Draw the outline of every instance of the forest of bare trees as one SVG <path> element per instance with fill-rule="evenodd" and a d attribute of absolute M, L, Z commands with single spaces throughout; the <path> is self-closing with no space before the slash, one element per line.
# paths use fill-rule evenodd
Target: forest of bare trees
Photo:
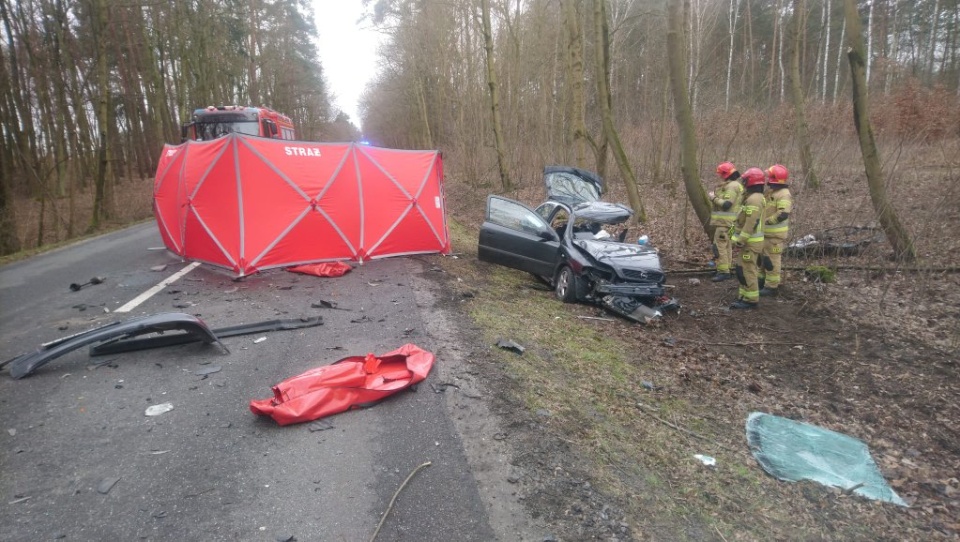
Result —
<path fill-rule="evenodd" d="M 304 0 L 203 0 L 151 3 L 128 0 L 0 0 L 0 127 L 3 139 L 0 173 L 0 255 L 83 233 L 111 215 L 111 187 L 126 180 L 151 176 L 163 143 L 179 141 L 179 125 L 194 107 L 224 103 L 265 104 L 293 117 L 303 140 L 343 140 L 335 124 L 349 120 L 333 111 L 315 45 L 312 5 Z M 592 168 L 622 184 L 639 179 L 627 194 L 633 207 L 643 206 L 645 186 L 673 187 L 680 177 L 679 140 L 670 85 L 666 1 L 608 0 L 599 5 L 587 0 L 363 0 L 369 19 L 384 35 L 378 75 L 361 98 L 363 135 L 377 145 L 401 148 L 441 148 L 446 156 L 448 180 L 484 187 L 499 178 L 504 187 L 536 184 L 544 163 L 564 163 Z M 699 147 L 693 162 L 701 170 L 721 159 L 758 160 L 768 157 L 790 163 L 797 177 L 815 183 L 828 165 L 831 136 L 852 134 L 851 78 L 843 0 L 684 0 L 680 5 L 682 70 Z M 858 7 L 866 50 L 864 65 L 874 130 L 883 136 L 915 141 L 958 136 L 960 75 L 960 6 L 956 0 L 859 0 Z M 36 238 L 18 237 L 12 206 L 24 198 L 41 202 Z M 80 192 L 100 201 L 90 219 L 80 221 L 74 209 Z M 806 157 L 795 132 L 800 120 L 809 125 L 811 149 Z M 54 238 L 43 238 L 55 222 Z M 494 111 L 501 120 L 497 139 Z"/>
<path fill-rule="evenodd" d="M 116 183 L 152 177 L 164 142 L 180 142 L 180 126 L 195 108 L 221 104 L 268 105 L 296 118 L 301 135 L 317 139 L 330 121 L 330 102 L 313 38 L 316 32 L 308 4 L 301 1 L 226 1 L 152 2 L 105 0 L 0 0 L 2 55 L 0 66 L 0 129 L 3 138 L 0 173 L 1 255 L 95 230 L 101 221 L 109 220 L 123 202 L 112 201 Z M 11 209 L 24 196 L 40 202 L 36 239 L 18 239 Z M 82 220 L 76 208 L 92 205 L 93 212 Z M 94 202 L 79 201 L 79 193 L 89 191 Z"/>

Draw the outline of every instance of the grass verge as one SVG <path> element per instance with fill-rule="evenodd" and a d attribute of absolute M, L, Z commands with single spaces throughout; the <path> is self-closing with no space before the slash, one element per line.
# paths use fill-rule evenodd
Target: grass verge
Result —
<path fill-rule="evenodd" d="M 576 457 L 584 477 L 599 491 L 624 510 L 631 538 L 680 540 L 783 539 L 823 538 L 824 508 L 822 488 L 808 493 L 809 484 L 784 484 L 771 479 L 756 465 L 745 444 L 744 427 L 738 413 L 709 412 L 691 396 L 660 392 L 654 382 L 668 377 L 661 364 L 676 363 L 657 344 L 662 336 L 656 328 L 639 326 L 611 316 L 592 306 L 561 303 L 527 274 L 476 261 L 476 233 L 455 222 L 450 223 L 454 249 L 464 257 L 443 260 L 444 269 L 458 280 L 451 282 L 468 302 L 464 309 L 471 320 L 480 327 L 488 345 L 501 338 L 512 340 L 527 348 L 523 355 L 494 347 L 488 354 L 513 385 L 496 390 L 511 395 L 509 403 L 522 406 L 529 419 L 546 419 L 549 437 L 566 444 Z M 828 520 L 829 537 L 861 538 L 863 526 Z M 831 508 L 841 498 L 848 509 L 875 505 L 828 493 Z M 709 455 L 717 459 L 716 467 L 706 467 L 693 454 Z M 559 516 L 571 516 L 562 506 L 553 512 Z"/>

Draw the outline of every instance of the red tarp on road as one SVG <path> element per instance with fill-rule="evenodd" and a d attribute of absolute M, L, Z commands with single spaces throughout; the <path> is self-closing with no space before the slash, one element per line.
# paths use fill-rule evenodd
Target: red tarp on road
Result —
<path fill-rule="evenodd" d="M 281 426 L 315 420 L 325 416 L 369 405 L 397 392 L 424 380 L 431 369 L 435 359 L 435 355 L 412 344 L 406 344 L 395 350 L 379 356 L 370 355 L 344 358 L 330 365 L 319 367 L 287 379 L 272 387 L 273 397 L 249 402 L 253 414 L 269 416 Z"/>
<path fill-rule="evenodd" d="M 334 144 L 270 139 L 232 134 L 216 140 L 165 146 L 157 170 L 154 191 L 154 211 L 163 241 L 168 249 L 185 258 L 226 267 L 241 277 L 263 269 L 326 261 L 349 260 L 357 261 L 408 254 L 450 252 L 449 233 L 445 216 L 442 161 L 439 151 L 395 150 L 348 143 Z"/>

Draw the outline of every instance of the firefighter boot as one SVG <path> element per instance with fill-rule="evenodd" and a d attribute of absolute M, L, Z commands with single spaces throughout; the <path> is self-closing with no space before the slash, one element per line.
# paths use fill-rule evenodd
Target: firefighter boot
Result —
<path fill-rule="evenodd" d="M 730 309 L 756 309 L 758 305 L 757 303 L 751 303 L 746 301 L 742 299 L 739 299 L 733 303 L 730 307 Z"/>
<path fill-rule="evenodd" d="M 717 272 L 710 281 L 716 282 L 720 282 L 731 279 L 732 275 L 726 272 Z"/>
<path fill-rule="evenodd" d="M 764 287 L 760 289 L 759 294 L 762 297 L 775 297 L 779 296 L 779 288 Z"/>

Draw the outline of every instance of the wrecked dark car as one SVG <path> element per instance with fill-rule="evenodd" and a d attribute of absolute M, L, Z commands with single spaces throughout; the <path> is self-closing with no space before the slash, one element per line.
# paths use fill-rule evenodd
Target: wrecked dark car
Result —
<path fill-rule="evenodd" d="M 645 323 L 662 315 L 663 310 L 678 308 L 677 302 L 665 295 L 665 278 L 657 251 L 650 246 L 624 242 L 626 224 L 634 212 L 624 205 L 600 201 L 603 183 L 595 174 L 574 168 L 552 166 L 544 169 L 548 199 L 534 210 L 514 200 L 492 195 L 488 197 L 485 220 L 479 232 L 478 256 L 480 260 L 528 272 L 552 286 L 558 298 L 565 302 L 585 302 L 594 303 L 633 321 Z"/>

